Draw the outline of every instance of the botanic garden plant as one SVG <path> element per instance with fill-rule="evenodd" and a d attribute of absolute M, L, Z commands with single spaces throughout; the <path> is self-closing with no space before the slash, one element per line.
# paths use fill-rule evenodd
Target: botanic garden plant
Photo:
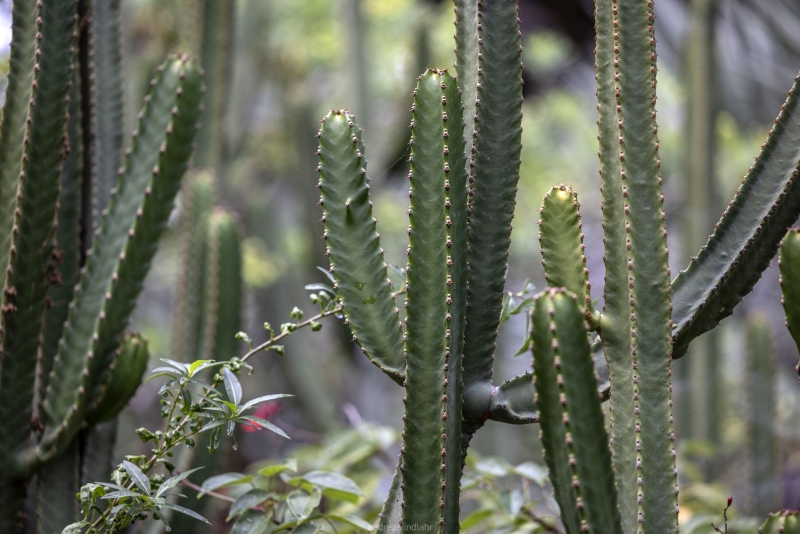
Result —
<path fill-rule="evenodd" d="M 539 422 L 549 470 L 566 531 L 672 533 L 678 529 L 678 494 L 671 393 L 671 361 L 686 355 L 690 342 L 728 316 L 766 270 L 787 230 L 800 216 L 800 187 L 796 179 L 800 155 L 800 97 L 793 88 L 755 162 L 705 245 L 689 265 L 671 280 L 657 130 L 655 11 L 651 0 L 598 0 L 595 4 L 597 38 L 596 57 L 600 167 L 606 271 L 603 310 L 595 310 L 591 302 L 577 195 L 564 184 L 551 189 L 541 209 L 540 241 L 549 288 L 529 306 L 534 372 L 494 385 L 492 373 L 519 170 L 522 90 L 519 29 L 516 0 L 456 0 L 456 77 L 435 68 L 421 74 L 414 94 L 410 164 L 410 199 L 404 316 L 395 303 L 370 199 L 364 145 L 354 115 L 335 109 L 324 118 L 319 134 L 320 201 L 335 288 L 354 338 L 370 360 L 406 390 L 403 441 L 397 474 L 398 496 L 390 492 L 381 526 L 455 533 L 459 531 L 459 481 L 470 438 L 488 419 L 515 424 Z M 610 397 L 610 440 L 604 425 L 601 402 Z"/>

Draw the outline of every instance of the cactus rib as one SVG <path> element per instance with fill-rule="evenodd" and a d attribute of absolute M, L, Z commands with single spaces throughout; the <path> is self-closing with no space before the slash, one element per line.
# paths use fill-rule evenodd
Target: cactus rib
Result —
<path fill-rule="evenodd" d="M 765 522 L 757 531 L 761 534 L 800 534 L 800 512 L 790 511 L 783 511 L 772 513 Z"/>
<path fill-rule="evenodd" d="M 68 155 L 64 162 L 60 180 L 60 191 L 57 215 L 57 226 L 55 238 L 55 265 L 59 275 L 59 283 L 51 286 L 48 295 L 51 304 L 45 313 L 37 374 L 40 400 L 44 393 L 68 313 L 68 306 L 72 299 L 75 285 L 78 283 L 81 258 L 80 238 L 82 163 L 83 153 L 81 139 L 80 89 L 78 68 L 73 71 L 73 82 L 70 92 L 67 128 Z"/>
<path fill-rule="evenodd" d="M 6 273 L 12 241 L 12 229 L 15 222 L 15 211 L 17 207 L 17 196 L 28 124 L 29 108 L 33 89 L 34 67 L 36 60 L 38 0 L 14 0 L 12 10 L 12 38 L 10 46 L 8 81 L 0 126 L 0 287 L 5 287 Z"/>
<path fill-rule="evenodd" d="M 455 23 L 456 31 L 454 35 L 455 45 L 455 65 L 460 87 L 463 93 L 462 98 L 464 109 L 464 126 L 463 133 L 465 140 L 465 153 L 470 155 L 473 142 L 472 131 L 473 133 L 478 69 L 478 0 L 454 0 Z"/>
<path fill-rule="evenodd" d="M 586 329 L 578 299 L 563 289 L 551 289 L 537 297 L 533 313 L 533 330 L 532 341 L 534 374 L 537 391 L 537 402 L 541 409 L 541 428 L 546 460 L 562 514 L 562 520 L 568 534 L 583 532 L 610 534 L 622 532 L 614 487 L 614 477 L 608 445 L 602 436 L 606 435 L 600 400 L 595 388 L 586 386 L 596 381 Z"/>
<path fill-rule="evenodd" d="M 517 0 L 512 0 L 478 1 L 479 60 L 474 139 L 471 151 L 469 238 L 468 264 L 470 269 L 464 352 L 464 416 L 480 422 L 486 418 L 489 406 L 495 343 L 500 316 L 515 198 L 520 169 L 522 99 L 521 50 Z"/>
<path fill-rule="evenodd" d="M 80 487 L 80 444 L 78 440 L 73 440 L 63 453 L 59 460 L 50 464 L 39 472 L 36 486 L 37 490 L 36 532 L 43 534 L 60 533 L 65 526 L 71 524 L 79 519 L 79 500 L 75 498 L 76 489 Z"/>
<path fill-rule="evenodd" d="M 120 22 L 120 0 L 92 0 L 93 59 L 95 92 L 95 103 L 94 107 L 96 130 L 95 134 L 96 162 L 96 171 L 95 184 L 97 209 L 102 210 L 107 206 L 111 190 L 115 185 L 122 158 L 124 112 Z"/>
<path fill-rule="evenodd" d="M 94 425 L 107 421 L 117 416 L 133 396 L 141 383 L 148 364 L 149 354 L 147 340 L 137 334 L 127 334 L 119 342 L 119 347 L 115 352 L 108 373 L 107 381 L 97 388 L 97 396 L 87 415 L 87 424 Z"/>
<path fill-rule="evenodd" d="M 615 59 L 614 22 L 615 15 L 612 0 L 599 0 L 595 3 L 596 37 L 595 61 L 597 85 L 600 173 L 605 250 L 604 259 L 606 271 L 604 291 L 604 307 L 602 311 L 599 330 L 608 367 L 611 387 L 615 393 L 610 403 L 612 459 L 616 475 L 616 484 L 620 496 L 618 500 L 624 532 L 634 532 L 638 529 L 637 478 L 635 454 L 636 436 L 635 431 L 633 366 L 630 330 L 630 300 L 627 271 L 628 257 L 625 227 L 625 202 L 619 155 L 617 110 L 614 63 Z"/>
<path fill-rule="evenodd" d="M 333 274 L 336 281 L 335 287 L 354 338 L 371 361 L 398 383 L 402 384 L 405 366 L 403 359 L 403 336 L 397 308 L 393 297 L 377 229 L 376 221 L 373 217 L 363 151 L 359 150 L 358 130 L 354 117 L 345 111 L 331 111 L 323 120 L 319 135 L 320 180 L 319 184 L 327 244 Z"/>
<path fill-rule="evenodd" d="M 677 474 L 672 430 L 670 370 L 671 334 L 670 322 L 671 302 L 666 232 L 655 116 L 656 88 L 655 47 L 653 3 L 634 0 L 616 0 L 613 24 L 619 36 L 614 48 L 616 89 L 620 149 L 619 154 L 625 211 L 626 249 L 629 243 L 628 263 L 630 298 L 630 330 L 632 349 L 637 478 L 641 479 L 637 499 L 643 532 L 668 532 L 677 529 Z"/>
<path fill-rule="evenodd" d="M 415 92 L 412 120 L 410 187 L 409 236 L 406 290 L 405 350 L 406 368 L 402 457 L 404 482 L 402 524 L 404 530 L 430 530 L 438 527 L 444 505 L 445 471 L 442 464 L 446 459 L 446 372 L 447 330 L 452 323 L 450 290 L 454 284 L 448 268 L 447 222 L 446 190 L 451 169 L 447 160 L 448 144 L 445 138 L 449 121 L 444 87 L 455 85 L 455 80 L 439 71 L 428 70 L 419 79 Z"/>
<path fill-rule="evenodd" d="M 800 95 L 798 76 L 758 156 L 742 182 L 734 198 L 723 213 L 706 245 L 673 282 L 673 321 L 677 326 L 673 333 L 673 358 L 682 357 L 687 351 L 691 340 L 714 327 L 724 318 L 730 315 L 743 296 L 750 292 L 764 270 L 768 267 L 787 228 L 795 222 L 800 211 L 800 188 L 797 178 L 800 161 Z"/>
<path fill-rule="evenodd" d="M 46 395 L 44 409 L 46 431 L 32 458 L 30 453 L 22 462 L 40 461 L 57 453 L 79 429 L 87 403 L 86 395 L 98 373 L 98 362 L 105 355 L 93 353 L 98 347 L 101 323 L 110 323 L 111 329 L 118 327 L 117 321 L 103 321 L 106 315 L 112 314 L 116 318 L 117 308 L 129 305 L 120 292 L 122 302 L 111 308 L 106 307 L 112 300 L 111 290 L 118 276 L 118 266 L 137 272 L 136 265 L 126 267 L 123 253 L 134 223 L 143 217 L 142 201 L 147 195 L 151 203 L 171 203 L 171 199 L 152 195 L 152 188 L 163 186 L 150 182 L 168 129 L 172 131 L 165 151 L 163 164 L 173 170 L 182 172 L 186 165 L 179 162 L 180 154 L 185 152 L 185 147 L 171 146 L 187 141 L 191 146 L 191 136 L 173 130 L 186 128 L 184 117 L 196 112 L 189 103 L 196 105 L 194 84 L 200 84 L 194 74 L 195 68 L 182 59 L 170 59 L 161 69 L 145 105 L 132 147 L 126 159 L 125 167 L 96 236 L 76 292 L 74 304 L 70 311 Z M 185 89 L 181 87 L 184 75 L 190 82 Z M 168 184 L 174 177 L 162 175 L 162 179 Z M 191 123 L 190 130 L 195 131 L 195 123 Z M 176 97 L 183 91 L 183 98 Z"/>
<path fill-rule="evenodd" d="M 401 491 L 402 481 L 402 466 L 401 459 L 399 458 L 395 469 L 387 496 L 379 514 L 378 523 L 376 529 L 379 532 L 401 531 L 400 525 L 402 514 L 402 495 Z"/>

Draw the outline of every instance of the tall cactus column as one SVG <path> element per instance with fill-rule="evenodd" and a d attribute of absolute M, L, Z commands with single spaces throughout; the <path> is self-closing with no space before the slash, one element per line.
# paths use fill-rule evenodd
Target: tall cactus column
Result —
<path fill-rule="evenodd" d="M 668 257 L 656 120 L 656 62 L 653 3 L 633 0 L 616 0 L 612 4 L 614 55 L 614 88 L 618 126 L 621 190 L 607 193 L 622 196 L 624 218 L 604 223 L 624 227 L 628 274 L 629 324 L 625 327 L 631 338 L 633 397 L 632 413 L 621 414 L 623 421 L 633 419 L 635 441 L 634 458 L 630 458 L 631 449 L 622 450 L 615 441 L 614 450 L 628 457 L 626 469 L 636 469 L 637 492 L 637 516 L 623 517 L 623 524 L 630 529 L 637 520 L 643 533 L 674 531 L 677 526 L 677 482 L 674 453 L 670 394 L 671 308 Z"/>

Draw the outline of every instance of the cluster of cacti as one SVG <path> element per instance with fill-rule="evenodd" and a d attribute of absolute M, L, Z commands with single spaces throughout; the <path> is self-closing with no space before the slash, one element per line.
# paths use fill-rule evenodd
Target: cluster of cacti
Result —
<path fill-rule="evenodd" d="M 671 361 L 685 355 L 692 340 L 716 326 L 751 290 L 776 253 L 779 242 L 800 213 L 798 95 L 792 90 L 761 151 L 708 241 L 686 269 L 670 282 L 656 115 L 656 60 L 653 1 L 649 0 L 596 0 L 596 55 L 600 170 L 605 251 L 604 308 L 592 309 L 577 196 L 566 186 L 557 186 L 544 198 L 539 235 L 549 289 L 536 298 L 530 320 L 534 371 L 496 386 L 492 380 L 492 365 L 501 310 L 520 159 L 521 52 L 516 0 L 456 0 L 456 49 L 458 80 L 445 71 L 429 69 L 419 78 L 411 111 L 410 199 L 404 318 L 395 303 L 372 208 L 362 133 L 348 111 L 330 111 L 319 132 L 319 184 L 330 270 L 353 338 L 372 362 L 405 388 L 403 442 L 394 487 L 400 483 L 402 500 L 390 495 L 380 524 L 388 529 L 400 503 L 402 529 L 458 532 L 458 503 L 461 468 L 471 436 L 489 419 L 512 423 L 540 422 L 546 458 L 566 532 L 674 532 L 678 527 L 678 491 L 671 394 Z M 610 429 L 608 440 L 600 403 L 610 395 Z"/>
<path fill-rule="evenodd" d="M 124 333 L 191 156 L 201 111 L 203 84 L 200 68 L 185 57 L 173 57 L 164 64 L 153 81 L 128 149 L 122 152 L 122 100 L 118 2 L 79 0 L 15 0 L 9 77 L 0 138 L 0 260 L 4 280 L 0 364 L 0 532 L 23 532 L 37 510 L 39 532 L 53 532 L 76 520 L 76 498 L 82 473 L 90 477 L 95 463 L 104 478 L 111 467 L 107 441 L 116 428 L 101 423 L 114 418 L 138 387 L 148 358 L 147 343 L 139 336 Z M 94 430 L 103 427 L 100 438 L 93 439 Z"/>

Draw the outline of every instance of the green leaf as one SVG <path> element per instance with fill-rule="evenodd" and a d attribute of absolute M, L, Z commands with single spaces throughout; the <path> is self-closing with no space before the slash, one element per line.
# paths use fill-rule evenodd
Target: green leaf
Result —
<path fill-rule="evenodd" d="M 239 410 L 240 413 L 258 404 L 269 401 L 281 398 L 289 397 L 293 397 L 295 395 L 287 394 L 274 394 L 260 397 L 253 399 L 244 404 Z"/>
<path fill-rule="evenodd" d="M 157 491 L 155 496 L 159 497 L 167 491 L 172 488 L 176 486 L 183 480 L 193 473 L 203 468 L 202 466 L 196 468 L 185 471 L 178 475 L 172 477 L 163 482 L 161 486 Z"/>
<path fill-rule="evenodd" d="M 140 493 L 126 489 L 110 492 L 106 494 L 101 497 L 103 499 L 117 499 L 126 497 L 141 498 L 146 496 Z"/>
<path fill-rule="evenodd" d="M 482 458 L 476 463 L 475 468 L 479 473 L 495 477 L 501 477 L 509 475 L 512 468 L 505 460 L 493 457 L 491 458 Z"/>
<path fill-rule="evenodd" d="M 189 366 L 188 371 L 188 376 L 193 376 L 197 371 L 209 366 L 206 364 L 214 363 L 214 360 L 196 360 Z"/>
<path fill-rule="evenodd" d="M 208 524 L 212 524 L 209 521 L 199 514 L 191 510 L 181 506 L 169 503 L 166 503 L 160 506 L 171 509 L 175 511 L 186 515 L 203 522 Z"/>
<path fill-rule="evenodd" d="M 198 498 L 202 497 L 205 493 L 224 487 L 225 487 L 249 483 L 253 480 L 253 476 L 232 472 L 219 475 L 213 476 L 205 480 L 201 485 L 201 492 L 198 493 Z"/>
<path fill-rule="evenodd" d="M 285 432 L 275 425 L 261 418 L 255 416 L 249 415 L 245 415 L 238 419 L 241 423 L 241 420 L 245 420 L 267 429 L 287 439 L 291 439 Z"/>
<path fill-rule="evenodd" d="M 474 526 L 479 524 L 484 521 L 495 513 L 495 510 L 489 509 L 479 509 L 469 514 L 465 519 L 461 521 L 461 529 L 466 530 Z"/>
<path fill-rule="evenodd" d="M 231 534 L 266 534 L 272 514 L 270 511 L 266 514 L 254 509 L 250 509 L 243 512 L 238 518 L 231 531 Z"/>
<path fill-rule="evenodd" d="M 103 485 L 94 483 L 84 484 L 80 489 L 80 493 L 79 496 L 81 504 L 81 508 L 82 516 L 84 519 L 88 517 L 88 515 L 95 503 L 97 498 L 101 497 L 106 493 L 106 489 Z"/>
<path fill-rule="evenodd" d="M 328 514 L 327 518 L 347 523 L 359 529 L 368 531 L 369 532 L 373 531 L 373 528 L 371 524 L 357 516 L 352 514 Z"/>
<path fill-rule="evenodd" d="M 279 464 L 270 465 L 263 468 L 258 471 L 258 474 L 263 476 L 270 477 L 275 475 L 281 472 L 288 470 L 296 472 L 298 468 L 298 464 L 297 459 L 292 458 L 285 460 Z"/>
<path fill-rule="evenodd" d="M 292 530 L 290 534 L 316 534 L 321 531 L 321 527 L 312 523 L 306 523 L 299 525 Z"/>
<path fill-rule="evenodd" d="M 226 422 L 224 419 L 213 419 L 213 420 L 205 424 L 200 430 L 201 433 L 214 428 L 218 427 L 222 425 Z"/>
<path fill-rule="evenodd" d="M 84 528 L 90 525 L 90 523 L 86 521 L 80 521 L 67 526 L 62 530 L 62 534 L 81 534 Z"/>
<path fill-rule="evenodd" d="M 272 494 L 264 489 L 258 488 L 250 490 L 237 498 L 230 508 L 226 522 L 245 511 L 261 504 L 268 500 Z"/>
<path fill-rule="evenodd" d="M 236 339 L 244 341 L 248 344 L 249 348 L 252 349 L 253 347 L 253 342 L 249 335 L 243 331 L 239 331 L 235 336 Z"/>
<path fill-rule="evenodd" d="M 151 487 L 150 482 L 146 475 L 142 472 L 140 468 L 134 464 L 126 460 L 122 462 L 125 470 L 135 485 L 141 489 L 145 494 L 149 496 L 151 491 Z"/>
<path fill-rule="evenodd" d="M 188 374 L 189 366 L 183 363 L 168 359 L 164 358 L 160 358 L 160 361 L 166 363 L 183 374 Z"/>
<path fill-rule="evenodd" d="M 228 368 L 223 368 L 222 372 L 225 388 L 230 401 L 237 407 L 241 401 L 242 393 L 241 384 L 235 375 Z M 235 414 L 237 408 L 233 408 Z"/>
<path fill-rule="evenodd" d="M 160 510 L 153 510 L 153 515 L 161 521 L 164 525 L 167 532 L 171 532 L 171 528 L 167 519 L 161 512 Z"/>
<path fill-rule="evenodd" d="M 338 473 L 316 470 L 295 478 L 287 482 L 293 485 L 299 485 L 303 483 L 321 488 L 324 495 L 354 503 L 357 503 L 363 494 L 354 481 L 347 477 Z"/>
<path fill-rule="evenodd" d="M 294 519 L 299 522 L 308 519 L 314 509 L 319 503 L 321 495 L 318 489 L 314 492 L 313 496 L 302 490 L 294 490 L 286 496 L 286 506 Z"/>

